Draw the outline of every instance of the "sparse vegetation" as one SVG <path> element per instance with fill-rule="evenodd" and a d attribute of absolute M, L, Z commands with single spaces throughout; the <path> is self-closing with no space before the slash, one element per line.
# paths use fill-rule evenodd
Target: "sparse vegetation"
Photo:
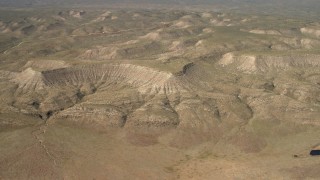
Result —
<path fill-rule="evenodd" d="M 41 7 L 0 9 L 0 179 L 198 179 L 279 179 L 292 178 L 301 179 L 303 173 L 309 178 L 319 177 L 318 161 L 308 156 L 310 148 L 319 143 L 320 107 L 320 43 L 318 17 L 311 13 L 298 16 L 289 8 L 278 14 L 269 14 L 254 12 L 254 8 L 242 7 L 248 12 L 239 12 L 241 8 L 232 10 L 223 8 L 219 10 L 206 8 L 182 9 L 165 6 L 150 9 L 89 7 Z M 296 154 L 304 158 L 291 158 Z"/>

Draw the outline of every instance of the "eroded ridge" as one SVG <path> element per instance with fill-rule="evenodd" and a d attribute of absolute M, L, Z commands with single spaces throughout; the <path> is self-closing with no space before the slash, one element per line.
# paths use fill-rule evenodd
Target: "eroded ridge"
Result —
<path fill-rule="evenodd" d="M 107 84 L 116 84 L 129 85 L 138 89 L 142 93 L 168 93 L 166 94 L 175 93 L 181 91 L 187 91 L 189 87 L 185 82 L 171 73 L 163 72 L 145 67 L 126 64 L 121 64 L 119 65 L 92 65 L 71 67 L 39 72 L 29 68 L 16 75 L 12 80 L 18 84 L 19 84 L 19 88 L 28 91 L 33 90 L 38 91 L 45 88 L 67 86 L 75 86 L 79 87 L 86 83 L 94 84 L 96 86 L 101 86 Z"/>
<path fill-rule="evenodd" d="M 226 53 L 219 62 L 220 65 L 225 66 L 234 66 L 238 70 L 243 71 L 248 73 L 261 72 L 267 72 L 273 70 L 286 70 L 291 68 L 300 67 L 304 68 L 309 67 L 320 67 L 320 56 L 316 55 L 287 55 L 283 56 L 271 55 L 264 55 L 244 54 L 240 55 L 233 53 Z"/>
<path fill-rule="evenodd" d="M 192 94 L 194 89 L 197 88 L 197 81 L 200 77 L 195 72 L 193 63 L 185 65 L 180 73 L 175 74 L 160 71 L 146 67 L 127 64 L 113 64 L 87 65 L 70 67 L 51 70 L 37 71 L 30 67 L 18 73 L 3 72 L 3 77 L 17 85 L 14 94 L 15 94 L 14 107 L 23 111 L 24 113 L 36 115 L 45 120 L 53 116 L 72 121 L 76 119 L 83 119 L 84 124 L 94 124 L 105 127 L 110 126 L 123 127 L 128 119 L 137 119 L 133 116 L 146 116 L 137 120 L 131 120 L 129 124 L 136 125 L 176 126 L 179 124 L 178 117 L 175 107 L 181 93 Z M 129 91 L 129 96 L 124 99 L 102 98 L 116 92 Z M 92 116 L 96 117 L 93 123 L 87 120 Z M 145 113 L 147 112 L 152 112 L 156 114 Z M 117 105 L 122 102 L 122 105 Z"/>

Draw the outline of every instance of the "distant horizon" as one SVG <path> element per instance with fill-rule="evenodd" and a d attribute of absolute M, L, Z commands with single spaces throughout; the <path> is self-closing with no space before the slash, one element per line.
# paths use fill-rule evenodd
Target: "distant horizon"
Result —
<path fill-rule="evenodd" d="M 194 1 L 188 0 L 166 0 L 162 1 L 156 0 L 135 0 L 131 1 L 125 0 L 0 0 L 0 9 L 7 8 L 86 8 L 123 8 L 146 9 L 162 8 L 169 9 L 183 9 L 181 10 L 189 9 L 208 10 L 213 11 L 222 10 L 239 12 L 244 13 L 254 13 L 287 15 L 290 14 L 296 16 L 300 16 L 302 15 L 306 17 L 311 16 L 317 17 L 320 13 L 320 4 L 315 0 L 307 0 L 303 1 L 295 0 L 211 0 L 213 1 L 205 0 L 198 0 Z"/>
<path fill-rule="evenodd" d="M 273 5 L 278 6 L 297 7 L 295 8 L 304 7 L 315 8 L 320 6 L 317 0 L 307 0 L 303 1 L 295 0 L 197 0 L 193 1 L 189 0 L 134 0 L 131 1 L 127 0 L 0 0 L 0 4 L 3 8 L 4 6 L 11 7 L 30 7 L 53 6 L 67 6 L 65 5 L 74 6 L 82 6 L 109 5 L 116 5 L 123 4 L 121 5 L 130 4 L 141 4 L 139 3 L 146 4 L 160 5 L 195 6 L 216 5 L 235 6 L 240 6 L 263 5 Z"/>
<path fill-rule="evenodd" d="M 97 9 L 110 8 L 147 9 L 192 10 L 219 11 L 247 14 L 260 14 L 267 15 L 271 14 L 276 15 L 308 18 L 306 17 L 320 18 L 320 4 L 315 0 L 297 1 L 299 0 L 265 0 L 267 1 L 259 0 L 215 0 L 211 1 L 207 0 L 198 0 L 194 1 L 188 0 L 166 0 L 162 1 L 156 0 L 135 0 L 131 1 L 125 0 L 91 0 L 89 3 L 88 0 L 0 0 L 0 9 L 13 8 L 99 8 Z"/>

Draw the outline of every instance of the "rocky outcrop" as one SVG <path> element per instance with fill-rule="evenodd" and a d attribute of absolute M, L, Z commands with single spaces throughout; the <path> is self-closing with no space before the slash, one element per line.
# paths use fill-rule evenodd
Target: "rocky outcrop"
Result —
<path fill-rule="evenodd" d="M 31 68 L 27 68 L 27 69 L 18 74 L 14 77 L 13 82 L 17 83 L 19 85 L 19 89 L 20 89 L 27 92 L 28 91 L 39 91 L 44 89 L 45 88 L 44 77 L 42 73 L 34 70 Z"/>
<path fill-rule="evenodd" d="M 19 73 L 13 73 L 2 71 L 0 72 L 1 78 L 6 81 L 10 81 L 18 86 L 14 95 L 20 100 L 16 102 L 16 107 L 24 109 L 30 113 L 38 113 L 41 117 L 45 119 L 54 112 L 63 110 L 72 107 L 79 102 L 85 97 L 97 92 L 104 92 L 116 87 L 122 89 L 130 88 L 143 95 L 151 96 L 157 94 L 169 95 L 172 94 L 188 92 L 192 86 L 188 84 L 187 76 L 178 76 L 171 73 L 159 71 L 151 68 L 126 64 L 103 64 L 101 65 L 90 65 L 69 67 L 43 71 L 36 71 L 30 67 Z M 139 122 L 146 121 L 150 121 L 167 124 L 177 124 L 176 119 L 169 118 L 168 121 L 153 115 L 147 116 L 145 120 L 139 118 Z M 150 112 L 156 109 L 161 110 L 161 114 L 167 114 L 171 112 L 166 110 L 162 111 L 160 106 L 154 106 L 151 104 L 141 108 L 135 113 L 142 112 Z M 79 111 L 79 113 L 86 117 L 86 113 L 81 113 L 80 112 L 90 112 L 90 108 L 84 106 L 83 108 L 75 107 L 74 111 Z M 43 69 L 49 67 L 41 66 L 42 63 L 28 62 L 26 66 L 36 66 Z M 66 117 L 73 113 L 72 108 L 69 113 L 64 111 Z M 107 112 L 102 112 L 99 116 L 104 116 L 108 117 Z M 97 108 L 102 111 L 110 111 L 102 108 Z M 187 71 L 187 67 L 182 70 L 185 74 Z M 95 109 L 91 113 L 96 114 Z M 122 126 L 121 123 L 116 126 Z M 56 65 L 56 61 L 52 64 Z M 51 67 L 49 62 L 47 65 Z M 150 106 L 155 107 L 150 109 Z"/>
<path fill-rule="evenodd" d="M 269 35 L 280 35 L 282 34 L 278 31 L 274 30 L 267 30 L 257 29 L 253 29 L 255 30 L 250 30 L 249 32 L 254 34 Z"/>
<path fill-rule="evenodd" d="M 320 30 L 317 28 L 313 28 L 305 27 L 300 29 L 301 33 L 308 35 L 309 35 L 319 38 L 320 36 Z"/>
<path fill-rule="evenodd" d="M 68 121 L 68 123 L 73 123 L 74 125 L 102 129 L 100 128 L 117 127 L 122 127 L 125 125 L 127 118 L 126 114 L 125 114 L 119 110 L 117 108 L 110 105 L 104 105 L 84 104 L 80 104 L 63 111 L 59 113 L 53 118 L 58 119 L 61 121 Z"/>
<path fill-rule="evenodd" d="M 77 18 L 81 18 L 86 12 L 83 10 L 70 10 L 69 13 L 70 16 Z"/>
<path fill-rule="evenodd" d="M 296 67 L 320 67 L 320 56 L 316 55 L 285 55 L 281 56 L 273 55 L 250 55 L 252 54 L 244 55 L 239 55 L 232 53 L 227 53 L 220 59 L 219 64 L 224 67 L 232 67 L 240 71 L 248 73 L 261 72 L 265 72 L 273 70 L 285 70 Z"/>
<path fill-rule="evenodd" d="M 32 61 L 28 61 L 24 66 L 23 69 L 31 68 L 34 69 L 41 70 L 41 71 L 57 69 L 61 68 L 65 68 L 69 66 L 66 62 L 62 61 L 52 60 L 30 60 Z"/>
<path fill-rule="evenodd" d="M 119 65 L 98 65 L 80 66 L 69 68 L 60 69 L 42 72 L 46 86 L 67 86 L 71 85 L 76 86 L 80 86 L 84 83 L 88 83 L 89 82 L 101 86 L 104 84 L 116 84 L 129 85 L 134 87 L 138 89 L 142 93 L 174 93 L 179 91 L 183 91 L 185 87 L 173 74 L 165 72 L 158 71 L 150 68 L 139 66 L 132 65 L 128 64 L 123 64 Z"/>

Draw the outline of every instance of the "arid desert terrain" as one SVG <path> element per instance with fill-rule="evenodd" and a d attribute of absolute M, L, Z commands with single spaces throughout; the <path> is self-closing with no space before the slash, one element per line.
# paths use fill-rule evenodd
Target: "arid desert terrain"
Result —
<path fill-rule="evenodd" d="M 308 155 L 311 149 L 320 149 L 320 23 L 318 16 L 283 14 L 268 14 L 215 9 L 137 8 L 102 7 L 72 8 L 26 8 L 0 8 L 0 179 L 110 179 L 114 180 L 155 179 L 200 179 L 320 179 L 320 157 Z"/>

